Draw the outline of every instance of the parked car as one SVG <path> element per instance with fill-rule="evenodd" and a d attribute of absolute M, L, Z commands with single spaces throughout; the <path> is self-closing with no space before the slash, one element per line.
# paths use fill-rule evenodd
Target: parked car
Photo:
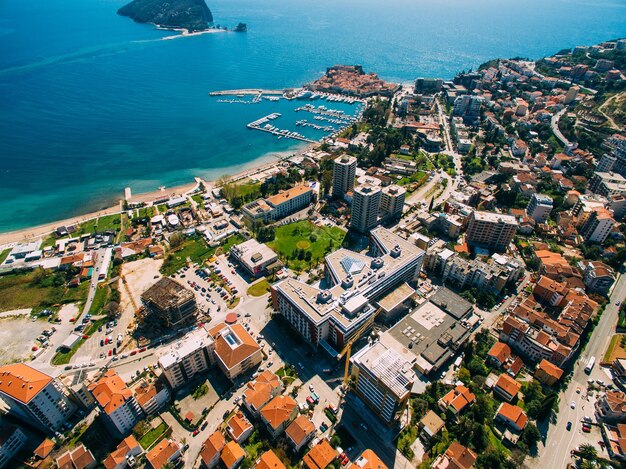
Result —
<path fill-rule="evenodd" d="M 568 421 L 566 425 L 566 430 L 569 431 L 571 430 L 572 426 L 572 422 L 570 421 Z"/>

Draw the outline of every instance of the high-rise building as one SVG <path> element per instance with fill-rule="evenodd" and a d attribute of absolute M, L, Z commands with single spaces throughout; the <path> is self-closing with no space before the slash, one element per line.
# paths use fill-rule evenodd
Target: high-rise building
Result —
<path fill-rule="evenodd" d="M 102 421 L 112 434 L 118 437 L 122 437 L 128 435 L 137 422 L 143 418 L 143 413 L 132 392 L 116 372 L 115 370 L 110 369 L 97 381 L 90 385 L 90 390 L 98 404 Z"/>
<path fill-rule="evenodd" d="M 363 233 L 365 233 L 377 225 L 382 192 L 380 188 L 369 184 L 365 184 L 354 189 L 351 214 L 351 228 Z"/>
<path fill-rule="evenodd" d="M 531 198 L 526 209 L 528 216 L 534 219 L 538 223 L 545 223 L 548 219 L 553 207 L 553 202 L 552 198 L 546 195 L 534 193 Z"/>
<path fill-rule="evenodd" d="M 0 397 L 6 404 L 8 408 L 8 413 L 48 433 L 56 431 L 63 425 L 76 409 L 75 405 L 70 401 L 62 385 L 54 378 L 27 365 L 19 363 L 5 366 L 0 368 Z"/>
<path fill-rule="evenodd" d="M 351 358 L 352 370 L 356 377 L 356 383 L 355 390 L 357 395 L 383 420 L 388 424 L 395 422 L 409 397 L 412 386 L 415 379 L 415 374 L 410 363 L 394 350 L 379 342 L 367 346 Z"/>
<path fill-rule="evenodd" d="M 617 158 L 610 154 L 604 154 L 600 159 L 595 169 L 598 172 L 610 172 L 612 171 L 617 160 Z"/>
<path fill-rule="evenodd" d="M 469 215 L 466 236 L 466 243 L 498 251 L 505 251 L 515 235 L 518 225 L 514 216 L 490 212 L 474 211 Z"/>
<path fill-rule="evenodd" d="M 342 197 L 345 193 L 353 190 L 354 186 L 354 181 L 356 173 L 357 161 L 355 157 L 347 155 L 342 155 L 335 159 L 333 163 L 333 182 L 332 193 L 333 197 Z"/>
<path fill-rule="evenodd" d="M 590 242 L 603 243 L 610 233 L 616 221 L 612 217 L 611 212 L 606 209 L 599 209 L 599 210 L 592 212 L 587 219 L 579 229 L 579 234 L 584 238 L 586 242 Z"/>
<path fill-rule="evenodd" d="M 393 219 L 399 219 L 402 215 L 406 193 L 405 189 L 396 185 L 391 185 L 383 188 L 382 191 L 380 206 L 380 212 L 382 217 Z"/>

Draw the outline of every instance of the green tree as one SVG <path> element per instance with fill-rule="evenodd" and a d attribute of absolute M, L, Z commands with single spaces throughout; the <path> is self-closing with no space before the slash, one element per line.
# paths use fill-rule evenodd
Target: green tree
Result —
<path fill-rule="evenodd" d="M 184 243 L 184 235 L 181 233 L 176 233 L 172 234 L 169 239 L 169 243 L 171 248 L 174 249 L 178 248 L 180 246 Z"/>
<path fill-rule="evenodd" d="M 597 457 L 597 451 L 595 447 L 593 445 L 589 444 L 582 444 L 579 448 L 579 454 L 580 458 L 592 461 L 595 461 Z"/>
<path fill-rule="evenodd" d="M 535 424 L 529 422 L 524 429 L 520 438 L 529 448 L 534 448 L 541 439 L 541 435 Z"/>

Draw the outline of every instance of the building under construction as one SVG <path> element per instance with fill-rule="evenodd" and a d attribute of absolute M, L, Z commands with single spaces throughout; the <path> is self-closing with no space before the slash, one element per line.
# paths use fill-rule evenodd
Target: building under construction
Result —
<path fill-rule="evenodd" d="M 144 314 L 144 322 L 157 322 L 168 327 L 172 327 L 193 322 L 196 316 L 197 306 L 194 293 L 193 292 L 171 278 L 163 277 L 140 296 L 146 310 Z"/>

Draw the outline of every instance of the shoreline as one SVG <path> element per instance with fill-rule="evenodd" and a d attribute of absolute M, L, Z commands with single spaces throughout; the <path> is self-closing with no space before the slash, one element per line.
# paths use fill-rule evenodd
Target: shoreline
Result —
<path fill-rule="evenodd" d="M 221 175 L 229 174 L 231 181 L 240 181 L 248 178 L 277 166 L 286 158 L 307 152 L 318 144 L 308 144 L 296 149 L 279 152 L 270 152 L 260 156 L 249 162 L 229 168 L 217 169 L 207 169 L 206 172 L 216 174 L 208 177 L 212 179 L 205 179 L 195 175 L 195 182 L 187 183 L 132 195 L 131 200 L 135 203 L 150 203 L 165 196 L 186 194 L 198 187 L 199 182 L 203 182 L 209 190 Z M 64 225 L 68 225 L 85 222 L 102 216 L 122 213 L 123 189 L 120 197 L 115 205 L 99 210 L 35 226 L 7 232 L 0 232 L 0 251 L 10 245 L 20 242 L 34 240 L 45 237 L 54 232 L 57 227 Z M 233 168 L 236 172 L 230 174 L 228 170 Z M 218 177 L 217 171 L 222 171 Z"/>

